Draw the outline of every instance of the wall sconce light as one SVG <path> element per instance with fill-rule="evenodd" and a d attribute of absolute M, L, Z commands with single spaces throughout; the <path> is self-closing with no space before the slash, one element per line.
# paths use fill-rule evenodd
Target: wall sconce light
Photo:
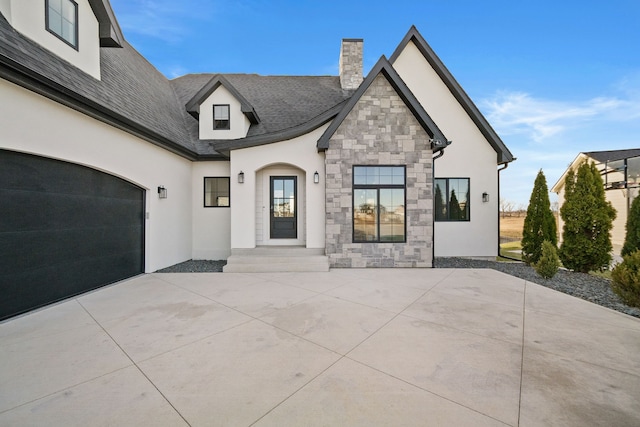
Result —
<path fill-rule="evenodd" d="M 244 173 L 242 170 L 238 175 L 238 183 L 242 184 L 243 182 L 244 184 Z"/>
<path fill-rule="evenodd" d="M 485 203 L 489 202 L 490 198 L 489 199 L 489 194 L 487 192 L 483 192 L 482 195 L 482 201 Z"/>
<path fill-rule="evenodd" d="M 167 197 L 167 189 L 163 186 L 159 186 L 158 189 L 158 197 L 161 199 L 166 199 Z"/>
<path fill-rule="evenodd" d="M 314 183 L 317 184 L 319 183 L 319 173 L 316 171 L 313 176 Z"/>

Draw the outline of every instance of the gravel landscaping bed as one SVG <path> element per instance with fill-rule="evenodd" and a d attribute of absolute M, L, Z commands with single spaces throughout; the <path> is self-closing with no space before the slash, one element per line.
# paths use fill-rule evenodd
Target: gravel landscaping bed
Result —
<path fill-rule="evenodd" d="M 522 279 L 571 295 L 635 317 L 640 317 L 640 309 L 628 306 L 622 302 L 618 296 L 611 290 L 610 283 L 608 279 L 587 274 L 561 270 L 552 278 L 547 280 L 538 275 L 533 268 L 521 262 L 504 262 L 477 260 L 457 258 L 435 258 L 435 268 L 491 268 Z"/>
<path fill-rule="evenodd" d="M 223 265 L 226 265 L 226 260 L 190 260 L 156 271 L 159 273 L 177 273 L 200 272 L 222 272 Z"/>
<path fill-rule="evenodd" d="M 561 269 L 552 279 L 546 280 L 539 276 L 532 267 L 520 262 L 503 262 L 479 260 L 456 258 L 435 258 L 435 268 L 491 268 L 534 283 L 568 294 L 635 317 L 640 317 L 640 309 L 627 306 L 620 299 L 611 289 L 609 280 L 588 274 L 571 272 Z M 208 260 L 191 260 L 157 271 L 161 273 L 208 272 L 222 272 L 222 267 L 226 264 L 225 260 L 212 261 Z"/>

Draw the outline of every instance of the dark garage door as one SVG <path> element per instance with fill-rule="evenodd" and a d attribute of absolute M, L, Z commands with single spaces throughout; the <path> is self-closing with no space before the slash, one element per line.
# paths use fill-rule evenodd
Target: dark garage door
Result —
<path fill-rule="evenodd" d="M 121 179 L 83 166 L 26 154 L 0 150 L 0 319 L 10 317 L 105 285 L 143 272 L 144 258 L 144 190 Z"/>

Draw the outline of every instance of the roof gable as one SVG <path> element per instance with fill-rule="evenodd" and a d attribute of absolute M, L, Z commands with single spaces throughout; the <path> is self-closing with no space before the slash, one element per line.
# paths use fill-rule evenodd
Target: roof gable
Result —
<path fill-rule="evenodd" d="M 507 163 L 515 160 L 512 154 L 501 139 L 469 97 L 418 31 L 415 26 L 412 26 L 391 56 L 389 61 L 393 64 L 401 54 L 407 45 L 412 41 L 449 90 L 496 152 L 498 156 L 498 164 Z"/>
<path fill-rule="evenodd" d="M 323 151 L 329 148 L 329 141 L 340 125 L 355 106 L 373 82 L 378 75 L 382 74 L 388 81 L 409 109 L 432 140 L 434 151 L 443 149 L 450 143 L 405 84 L 386 57 L 383 55 L 374 66 L 365 79 L 353 95 L 347 102 L 330 125 L 325 131 L 318 141 L 317 145 L 318 151 Z"/>
<path fill-rule="evenodd" d="M 260 120 L 254 108 L 247 100 L 224 76 L 217 74 L 204 86 L 196 93 L 186 105 L 187 110 L 196 120 L 199 116 L 199 106 L 213 93 L 221 86 L 228 90 L 241 104 L 241 110 L 247 117 L 252 124 L 258 124 Z"/>
<path fill-rule="evenodd" d="M 553 186 L 550 191 L 558 194 L 564 187 L 565 179 L 570 170 L 577 170 L 581 163 L 590 159 L 594 160 L 598 165 L 610 161 L 616 161 L 634 157 L 640 156 L 640 149 L 626 149 L 622 150 L 613 150 L 584 152 L 580 152 L 570 164 Z"/>

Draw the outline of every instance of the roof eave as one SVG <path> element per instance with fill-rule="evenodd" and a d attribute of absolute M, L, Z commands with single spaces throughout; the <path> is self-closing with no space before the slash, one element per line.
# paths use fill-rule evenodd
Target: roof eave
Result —
<path fill-rule="evenodd" d="M 340 111 L 346 101 L 345 100 L 308 121 L 302 124 L 280 131 L 268 134 L 252 136 L 240 139 L 230 140 L 208 140 L 212 145 L 215 150 L 225 156 L 229 156 L 230 152 L 234 150 L 247 148 L 279 142 L 292 139 L 308 133 L 331 121 Z"/>
<path fill-rule="evenodd" d="M 100 47 L 122 47 L 124 40 L 124 36 L 119 25 L 111 6 L 109 0 L 89 0 L 89 3 L 99 23 L 99 29 Z"/>
<path fill-rule="evenodd" d="M 0 55 L 0 77 L 17 85 L 46 97 L 52 100 L 133 135 L 190 160 L 196 160 L 198 156 L 196 152 L 145 127 L 136 122 L 92 101 L 73 91 L 4 56 Z"/>

